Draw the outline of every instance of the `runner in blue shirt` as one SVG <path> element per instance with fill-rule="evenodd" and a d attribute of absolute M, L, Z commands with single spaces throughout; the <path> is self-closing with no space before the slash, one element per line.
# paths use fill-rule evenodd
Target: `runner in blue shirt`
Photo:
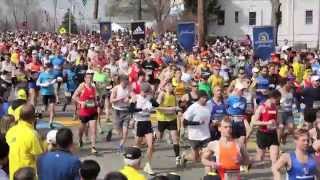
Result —
<path fill-rule="evenodd" d="M 234 90 L 231 95 L 230 95 L 226 101 L 226 105 L 227 107 L 226 109 L 227 113 L 232 121 L 232 134 L 233 138 L 239 138 L 240 142 L 245 144 L 246 134 L 246 130 L 244 122 L 246 119 L 246 107 L 247 105 L 246 98 L 243 97 L 243 90 L 247 88 L 242 84 L 241 83 L 237 83 Z"/>
<path fill-rule="evenodd" d="M 39 77 L 38 77 L 36 85 L 40 87 L 40 93 L 42 96 L 43 103 L 45 107 L 45 112 L 48 108 L 49 105 L 49 118 L 50 128 L 53 128 L 54 110 L 54 104 L 55 106 L 56 98 L 54 89 L 54 85 L 56 82 L 56 76 L 53 71 L 51 62 L 45 65 L 45 71 L 40 73 Z"/>
<path fill-rule="evenodd" d="M 63 66 L 65 62 L 65 59 L 61 54 L 59 49 L 57 49 L 54 56 L 50 58 L 50 61 L 53 66 L 53 72 L 57 79 L 58 83 L 56 84 L 55 88 L 56 100 L 58 104 L 59 102 L 59 97 L 58 97 L 61 84 L 63 80 L 62 78 L 63 76 Z"/>
<path fill-rule="evenodd" d="M 72 97 L 72 96 L 75 91 L 77 87 L 77 74 L 75 70 L 75 66 L 69 63 L 67 68 L 63 70 L 63 78 L 65 83 L 64 85 L 65 95 L 65 99 L 64 104 L 62 108 L 62 111 L 65 111 L 68 104 L 70 104 Z M 74 118 L 75 116 L 77 109 L 74 112 Z M 76 106 L 75 106 L 76 108 L 78 107 Z"/>

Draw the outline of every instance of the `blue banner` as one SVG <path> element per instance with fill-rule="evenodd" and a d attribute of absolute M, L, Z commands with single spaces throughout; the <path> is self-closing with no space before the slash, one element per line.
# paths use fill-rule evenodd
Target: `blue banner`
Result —
<path fill-rule="evenodd" d="M 111 22 L 100 22 L 100 33 L 101 37 L 104 41 L 108 41 L 111 37 L 112 33 L 111 24 Z"/>
<path fill-rule="evenodd" d="M 273 26 L 259 26 L 253 28 L 253 40 L 254 52 L 255 56 L 264 60 L 270 59 L 271 57 L 271 52 L 272 54 L 275 50 L 274 33 L 273 29 L 274 30 Z"/>
<path fill-rule="evenodd" d="M 189 52 L 191 52 L 193 47 L 195 44 L 195 24 L 192 22 L 188 22 L 190 23 L 179 23 L 177 26 L 177 31 L 178 39 L 180 46 L 184 49 Z"/>

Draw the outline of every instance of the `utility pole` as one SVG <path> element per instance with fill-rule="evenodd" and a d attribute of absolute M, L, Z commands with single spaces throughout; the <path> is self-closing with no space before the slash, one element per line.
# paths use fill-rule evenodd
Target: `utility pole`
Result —
<path fill-rule="evenodd" d="M 56 30 L 56 26 L 57 12 L 57 1 L 59 0 L 53 0 L 54 4 L 54 17 L 53 28 L 53 32 L 57 31 Z"/>
<path fill-rule="evenodd" d="M 142 0 L 138 0 L 138 20 L 142 20 Z"/>
<path fill-rule="evenodd" d="M 94 7 L 94 18 L 97 19 L 98 19 L 99 3 L 99 0 L 95 0 Z"/>
<path fill-rule="evenodd" d="M 197 14 L 198 26 L 198 36 L 199 46 L 203 46 L 204 44 L 204 0 L 198 0 Z"/>
<path fill-rule="evenodd" d="M 69 19 L 68 26 L 68 31 L 70 35 L 72 31 L 71 30 L 71 11 L 69 7 L 68 10 L 68 14 L 69 16 L 68 21 Z"/>

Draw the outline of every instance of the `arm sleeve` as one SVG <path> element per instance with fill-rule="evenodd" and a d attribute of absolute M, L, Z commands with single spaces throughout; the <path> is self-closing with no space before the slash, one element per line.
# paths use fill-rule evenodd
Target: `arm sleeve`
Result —
<path fill-rule="evenodd" d="M 190 121 L 189 121 L 185 119 L 183 120 L 183 124 L 184 126 L 197 125 L 201 125 L 200 122 Z"/>

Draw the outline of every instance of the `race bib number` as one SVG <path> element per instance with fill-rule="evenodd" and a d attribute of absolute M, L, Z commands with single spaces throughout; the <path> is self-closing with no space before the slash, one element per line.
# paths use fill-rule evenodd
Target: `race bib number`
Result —
<path fill-rule="evenodd" d="M 227 180 L 240 180 L 240 174 L 237 170 L 236 172 L 228 172 L 224 173 L 224 179 Z"/>
<path fill-rule="evenodd" d="M 319 109 L 320 107 L 320 101 L 314 101 L 313 104 L 313 109 Z"/>
<path fill-rule="evenodd" d="M 92 100 L 88 100 L 87 102 L 86 100 L 85 107 L 88 108 L 92 108 L 96 106 L 95 102 Z"/>

